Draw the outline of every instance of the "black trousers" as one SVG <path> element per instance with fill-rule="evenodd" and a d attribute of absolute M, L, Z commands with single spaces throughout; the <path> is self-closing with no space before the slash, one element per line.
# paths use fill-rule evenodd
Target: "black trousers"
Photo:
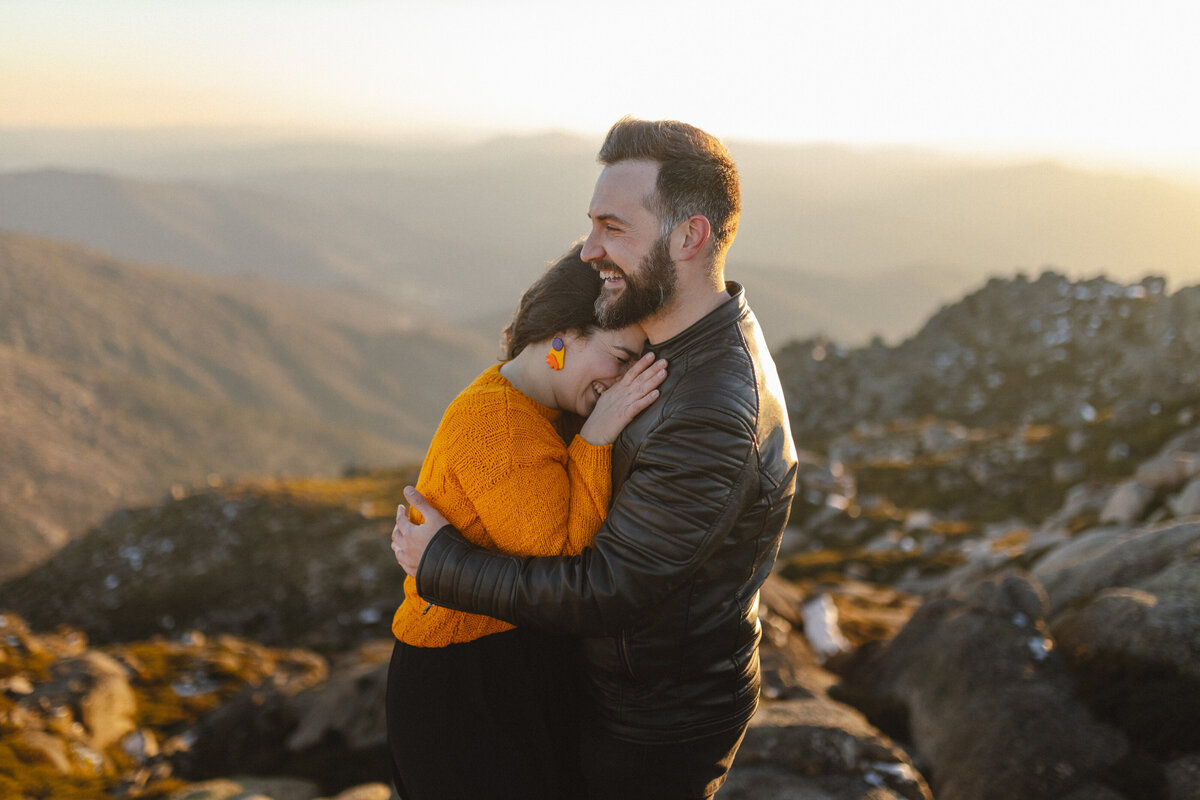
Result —
<path fill-rule="evenodd" d="M 700 739 L 676 743 L 648 744 L 626 741 L 589 726 L 583 733 L 581 752 L 589 800 L 707 800 L 713 797 L 724 782 L 746 730 L 744 726 Z"/>
<path fill-rule="evenodd" d="M 579 665 L 575 641 L 518 629 L 443 648 L 418 648 L 396 642 L 390 666 L 386 702 L 388 737 L 394 783 L 401 800 L 663 800 L 709 800 L 724 781 L 745 733 L 745 726 L 697 740 L 664 744 L 642 744 L 617 738 L 588 723 L 580 707 Z"/>
<path fill-rule="evenodd" d="M 471 642 L 439 648 L 419 648 L 396 642 L 390 664 L 386 702 L 388 737 L 395 787 L 402 800 L 573 800 L 584 796 L 579 768 L 578 665 L 574 641 L 516 628 Z"/>

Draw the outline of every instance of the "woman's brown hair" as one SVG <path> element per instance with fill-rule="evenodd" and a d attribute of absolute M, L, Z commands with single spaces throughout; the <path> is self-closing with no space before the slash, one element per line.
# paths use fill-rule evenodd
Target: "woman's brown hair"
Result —
<path fill-rule="evenodd" d="M 506 353 L 505 358 L 510 361 L 529 344 L 546 340 L 560 333 L 571 332 L 587 337 L 599 329 L 595 314 L 595 304 L 601 290 L 602 280 L 593 267 L 580 259 L 583 243 L 579 242 L 550 266 L 544 274 L 525 291 L 510 323 L 504 330 Z"/>

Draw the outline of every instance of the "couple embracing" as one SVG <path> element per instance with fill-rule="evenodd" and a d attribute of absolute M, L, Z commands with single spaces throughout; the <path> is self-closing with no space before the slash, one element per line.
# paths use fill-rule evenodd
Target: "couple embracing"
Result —
<path fill-rule="evenodd" d="M 526 291 L 507 330 L 507 359 L 482 373 L 448 408 L 424 462 L 416 489 L 406 488 L 391 547 L 408 576 L 392 628 L 397 639 L 389 672 L 387 712 L 394 781 L 403 800 L 487 798 L 703 800 L 719 790 L 759 700 L 757 593 L 773 566 L 794 493 L 796 458 L 776 369 L 740 286 L 724 279 L 725 256 L 737 230 L 741 194 L 736 167 L 722 143 L 692 125 L 625 118 L 612 127 L 598 156 L 603 167 L 588 210 L 592 231 Z"/>

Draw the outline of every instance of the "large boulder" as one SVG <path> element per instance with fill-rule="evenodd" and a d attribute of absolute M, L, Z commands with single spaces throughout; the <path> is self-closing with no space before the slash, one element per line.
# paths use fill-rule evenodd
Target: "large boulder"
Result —
<path fill-rule="evenodd" d="M 316 683 L 250 686 L 202 717 L 189 732 L 194 742 L 189 752 L 176 759 L 184 775 L 194 778 L 249 772 L 262 775 L 283 774 L 316 781 L 325 789 L 387 779 L 386 724 L 383 700 L 386 687 L 387 660 L 391 642 L 373 642 L 341 657 L 326 679 Z"/>
<path fill-rule="evenodd" d="M 1125 729 L 1139 751 L 1162 762 L 1181 752 L 1200 752 L 1200 731 L 1194 723 L 1200 716 L 1200 525 L 1192 524 L 1148 532 L 1078 565 L 1062 585 L 1091 588 L 1100 576 L 1117 574 L 1123 579 L 1093 594 L 1081 594 L 1052 621 L 1053 632 L 1078 681 L 1079 693 L 1097 715 Z"/>
<path fill-rule="evenodd" d="M 334 673 L 327 682 L 297 695 L 289 704 L 299 723 L 286 741 L 287 748 L 300 753 L 331 739 L 352 751 L 365 751 L 386 746 L 387 739 L 385 698 L 389 663 L 386 654 L 391 651 L 381 646 L 376 648 L 367 656 Z"/>
<path fill-rule="evenodd" d="M 764 704 L 752 720 L 735 762 L 740 785 L 747 781 L 740 774 L 747 767 L 770 768 L 773 782 L 782 784 L 785 773 L 795 778 L 840 777 L 854 779 L 843 787 L 858 785 L 860 791 L 883 788 L 907 800 L 932 800 L 932 795 L 923 778 L 900 748 L 873 726 L 857 711 L 822 695 L 808 699 L 798 699 Z"/>
<path fill-rule="evenodd" d="M 1058 800 L 1077 792 L 1100 791 L 1102 776 L 1125 756 L 1129 744 L 1120 731 L 1095 719 L 1072 695 L 1072 681 L 1064 661 L 1055 652 L 1045 622 L 1046 598 L 1040 586 L 1025 575 L 1009 574 L 978 584 L 966 595 L 933 599 L 921 607 L 901 632 L 849 678 L 855 691 L 868 697 L 902 703 L 908 712 L 908 735 L 923 764 L 927 764 L 937 800 Z"/>
<path fill-rule="evenodd" d="M 718 795 L 719 800 L 831 800 L 907 800 L 906 796 L 895 791 L 886 785 L 883 778 L 877 775 L 856 776 L 839 774 L 816 776 L 801 775 L 786 769 L 769 765 L 744 766 L 732 772 Z"/>
<path fill-rule="evenodd" d="M 1158 574 L 1171 565 L 1196 553 L 1200 543 L 1200 522 L 1181 521 L 1170 524 L 1128 531 L 1106 527 L 1088 532 L 1049 552 L 1032 566 L 1031 573 L 1046 588 L 1051 619 L 1069 606 L 1080 605 L 1104 590 L 1116 587 L 1131 587 Z"/>

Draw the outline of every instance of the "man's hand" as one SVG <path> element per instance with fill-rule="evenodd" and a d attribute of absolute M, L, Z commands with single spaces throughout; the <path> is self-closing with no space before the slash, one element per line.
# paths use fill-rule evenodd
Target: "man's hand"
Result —
<path fill-rule="evenodd" d="M 415 578 L 423 553 L 436 532 L 449 523 L 413 486 L 405 486 L 404 496 L 425 520 L 419 525 L 411 522 L 408 518 L 404 504 L 398 505 L 396 521 L 391 538 L 391 547 L 398 563 L 407 574 Z"/>

